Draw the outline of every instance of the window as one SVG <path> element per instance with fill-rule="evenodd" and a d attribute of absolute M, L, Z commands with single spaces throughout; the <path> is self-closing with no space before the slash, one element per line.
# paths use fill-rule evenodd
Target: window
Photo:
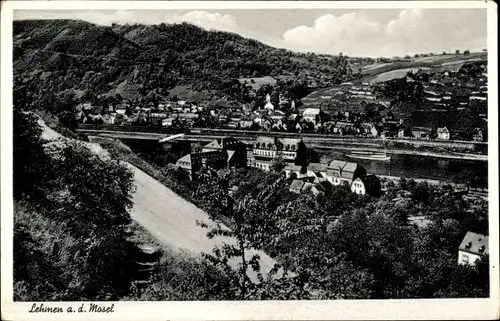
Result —
<path fill-rule="evenodd" d="M 469 256 L 466 254 L 462 254 L 462 263 L 464 263 L 468 264 L 469 262 Z"/>

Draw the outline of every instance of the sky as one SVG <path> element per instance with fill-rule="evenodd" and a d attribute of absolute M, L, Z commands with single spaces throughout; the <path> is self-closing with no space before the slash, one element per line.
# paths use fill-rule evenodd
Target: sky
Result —
<path fill-rule="evenodd" d="M 487 34 L 486 9 L 328 9 L 322 10 L 310 9 L 232 9 L 230 10 L 157 10 L 153 11 L 139 10 L 54 10 L 50 11 L 36 10 L 18 10 L 14 12 L 14 19 L 79 19 L 102 25 L 133 23 L 149 24 L 189 22 L 208 30 L 212 29 L 233 32 L 243 36 L 256 39 L 275 47 L 289 49 L 295 51 L 334 54 L 341 53 L 352 56 L 388 57 L 430 52 L 439 53 L 445 51 L 454 53 L 455 49 L 477 51 L 486 48 Z"/>

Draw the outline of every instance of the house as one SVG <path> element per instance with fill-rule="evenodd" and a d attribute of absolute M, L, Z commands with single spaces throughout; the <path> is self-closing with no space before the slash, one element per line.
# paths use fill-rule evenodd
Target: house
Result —
<path fill-rule="evenodd" d="M 85 119 L 85 114 L 84 112 L 80 110 L 80 111 L 75 114 L 75 119 L 79 121 L 83 121 L 84 117 Z"/>
<path fill-rule="evenodd" d="M 90 103 L 85 103 L 81 104 L 81 110 L 86 111 L 91 111 L 92 109 L 92 104 Z"/>
<path fill-rule="evenodd" d="M 417 139 L 426 139 L 426 140 L 431 138 L 432 129 L 431 128 L 423 127 L 414 127 L 411 132 L 412 132 L 412 136 Z"/>
<path fill-rule="evenodd" d="M 325 188 L 321 184 L 317 183 L 312 186 L 310 190 L 312 194 L 316 196 L 320 194 L 326 194 L 327 192 Z"/>
<path fill-rule="evenodd" d="M 475 128 L 473 131 L 472 137 L 472 141 L 479 142 L 483 142 L 484 140 L 483 130 L 480 128 Z"/>
<path fill-rule="evenodd" d="M 232 137 L 223 137 L 225 138 L 216 139 L 206 145 L 202 148 L 202 152 L 223 151 L 227 151 L 227 163 L 228 167 L 238 167 L 238 168 L 247 166 L 247 153 L 246 144 Z"/>
<path fill-rule="evenodd" d="M 162 127 L 172 127 L 177 125 L 181 122 L 176 118 L 171 117 L 164 119 L 161 121 Z"/>
<path fill-rule="evenodd" d="M 403 121 L 398 127 L 398 132 L 397 137 L 400 138 L 411 137 L 412 135 L 412 130 L 411 125 L 409 121 Z"/>
<path fill-rule="evenodd" d="M 103 118 L 101 114 L 99 113 L 97 114 L 88 114 L 85 121 L 83 122 L 88 123 L 92 123 L 96 124 L 103 123 Z"/>
<path fill-rule="evenodd" d="M 103 123 L 106 124 L 112 125 L 116 123 L 116 114 L 105 114 L 102 118 Z"/>
<path fill-rule="evenodd" d="M 361 177 L 366 175 L 366 169 L 362 166 L 355 163 L 337 160 L 333 160 L 327 165 L 326 177 L 329 182 L 333 185 L 340 185 L 346 182 L 350 185 L 356 178 Z"/>
<path fill-rule="evenodd" d="M 119 108 L 118 106 L 115 110 L 116 113 L 121 115 L 125 115 L 126 113 L 126 108 L 121 106 Z"/>
<path fill-rule="evenodd" d="M 299 194 L 302 193 L 306 193 L 310 191 L 311 191 L 314 186 L 314 184 L 313 183 L 301 180 L 296 179 L 294 180 L 293 180 L 289 188 L 290 192 Z"/>
<path fill-rule="evenodd" d="M 378 177 L 375 174 L 360 176 L 354 180 L 351 184 L 351 192 L 361 195 L 365 195 L 367 194 L 373 197 L 379 197 L 381 194 L 381 183 Z"/>
<path fill-rule="evenodd" d="M 293 175 L 294 177 L 299 179 L 302 178 L 307 177 L 307 172 L 305 167 L 300 165 L 290 164 L 286 164 L 288 165 L 284 168 L 285 176 L 287 179 L 292 177 Z"/>
<path fill-rule="evenodd" d="M 337 121 L 334 126 L 333 129 L 333 133 L 341 135 L 347 134 L 353 132 L 354 132 L 354 123 L 341 121 Z"/>
<path fill-rule="evenodd" d="M 443 140 L 449 140 L 450 138 L 450 133 L 447 127 L 441 127 L 437 129 L 437 138 Z"/>
<path fill-rule="evenodd" d="M 177 160 L 176 165 L 181 168 L 185 170 L 188 174 L 190 179 L 194 179 L 194 176 L 201 166 L 201 159 L 198 157 L 194 157 L 190 154 L 188 154 Z"/>
<path fill-rule="evenodd" d="M 252 150 L 247 150 L 247 167 L 256 167 L 254 155 Z"/>
<path fill-rule="evenodd" d="M 477 261 L 488 255 L 489 253 L 488 236 L 478 234 L 470 231 L 466 233 L 466 234 L 459 247 L 458 252 L 458 264 L 471 265 L 475 265 Z"/>
<path fill-rule="evenodd" d="M 290 192 L 299 194 L 299 192 L 300 194 L 305 183 L 304 181 L 298 179 L 294 179 L 296 180 L 293 180 L 289 188 Z"/>
<path fill-rule="evenodd" d="M 210 152 L 192 153 L 184 156 L 177 161 L 176 165 L 183 169 L 187 171 L 190 178 L 192 180 L 196 179 L 198 171 L 203 167 L 209 167 L 215 169 L 220 169 L 224 168 L 227 163 L 227 151 L 208 151 Z"/>
<path fill-rule="evenodd" d="M 163 119 L 162 122 L 162 127 L 172 127 L 174 125 L 174 121 L 177 119 L 171 117 L 169 118 Z"/>
<path fill-rule="evenodd" d="M 199 119 L 200 115 L 201 114 L 193 113 L 180 113 L 176 115 L 179 120 L 184 120 L 189 121 L 189 120 L 193 121 L 194 120 Z"/>
<path fill-rule="evenodd" d="M 241 120 L 239 124 L 240 126 L 240 128 L 251 128 L 254 122 L 251 120 Z"/>
<path fill-rule="evenodd" d="M 158 124 L 162 123 L 162 120 L 168 118 L 168 114 L 166 113 L 149 113 L 149 115 L 147 117 L 148 123 L 153 124 Z"/>
<path fill-rule="evenodd" d="M 253 145 L 253 154 L 256 163 L 256 167 L 268 170 L 270 162 L 275 158 L 279 156 L 283 158 L 288 163 L 292 163 L 298 165 L 305 165 L 307 158 L 307 149 L 302 139 L 282 138 L 262 136 L 258 136 Z"/>
<path fill-rule="evenodd" d="M 357 194 L 364 195 L 366 194 L 366 190 L 364 182 L 360 177 L 357 177 L 351 184 L 351 190 L 352 192 Z"/>
<path fill-rule="evenodd" d="M 308 177 L 321 178 L 326 178 L 326 173 L 328 165 L 327 164 L 319 163 L 309 163 L 306 169 L 306 173 Z"/>
<path fill-rule="evenodd" d="M 363 128 L 363 133 L 368 136 L 374 137 L 378 137 L 379 133 L 375 125 L 374 125 L 370 123 L 362 123 L 361 126 L 362 130 Z"/>
<path fill-rule="evenodd" d="M 320 108 L 308 108 L 304 110 L 303 114 L 303 118 L 305 121 L 313 123 L 315 126 L 320 121 L 319 116 L 321 112 Z"/>
<path fill-rule="evenodd" d="M 270 111 L 274 111 L 275 107 L 274 106 L 271 102 L 271 98 L 269 94 L 267 94 L 266 97 L 266 103 L 264 107 L 264 109 Z"/>

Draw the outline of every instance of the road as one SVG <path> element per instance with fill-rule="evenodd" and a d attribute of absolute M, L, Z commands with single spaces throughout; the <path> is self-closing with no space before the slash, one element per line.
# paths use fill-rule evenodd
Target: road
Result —
<path fill-rule="evenodd" d="M 236 244 L 235 239 L 219 237 L 212 239 L 208 239 L 206 235 L 208 230 L 200 227 L 196 225 L 196 221 L 202 221 L 210 224 L 210 220 L 207 214 L 203 211 L 187 201 L 159 182 L 135 166 L 127 164 L 134 171 L 136 190 L 133 198 L 134 206 L 130 212 L 132 218 L 145 228 L 161 243 L 171 248 L 189 251 L 194 254 L 198 254 L 202 252 L 210 253 L 215 246 L 221 246 L 224 242 L 230 244 Z M 261 271 L 265 276 L 276 263 L 265 252 L 252 250 L 251 253 L 259 254 L 261 258 Z M 253 279 L 256 280 L 256 275 L 249 271 Z M 234 267 L 238 263 L 233 260 L 231 263 Z"/>
<path fill-rule="evenodd" d="M 221 246 L 225 243 L 236 245 L 236 240 L 232 238 L 218 237 L 211 239 L 207 238 L 206 234 L 209 230 L 196 225 L 196 221 L 201 221 L 213 226 L 208 214 L 187 201 L 147 174 L 133 165 L 125 163 L 133 171 L 136 189 L 133 198 L 134 205 L 130 212 L 131 218 L 141 225 L 153 235 L 159 242 L 167 248 L 190 253 L 197 256 L 203 252 L 210 253 L 215 246 Z M 261 272 L 265 277 L 276 262 L 265 253 L 261 251 L 250 250 L 246 259 L 250 259 L 253 254 L 260 255 Z M 72 141 L 47 126 L 43 121 L 38 120 L 43 129 L 42 138 L 54 142 Z M 97 143 L 77 142 L 86 146 L 102 158 L 109 159 L 108 152 Z M 253 281 L 258 281 L 255 273 L 249 268 L 248 273 Z M 233 268 L 237 268 L 239 262 L 235 259 L 228 261 Z"/>

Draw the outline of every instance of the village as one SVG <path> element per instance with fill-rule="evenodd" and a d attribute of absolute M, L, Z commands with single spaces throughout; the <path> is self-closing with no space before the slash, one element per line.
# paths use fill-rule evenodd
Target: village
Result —
<path fill-rule="evenodd" d="M 174 100 L 136 101 L 125 100 L 113 104 L 93 105 L 89 103 L 79 104 L 76 111 L 76 119 L 80 126 L 92 126 L 120 128 L 126 131 L 141 127 L 168 132 L 182 132 L 189 129 L 204 128 L 262 132 L 250 146 L 230 136 L 217 139 L 186 155 L 177 160 L 175 166 L 184 170 L 191 180 L 196 180 L 203 168 L 216 171 L 227 168 L 255 168 L 260 170 L 281 172 L 289 184 L 289 192 L 296 194 L 311 194 L 315 196 L 329 194 L 333 186 L 347 186 L 352 193 L 378 198 L 400 179 L 377 176 L 358 163 L 331 158 L 327 163 L 309 162 L 308 155 L 311 150 L 300 137 L 300 133 L 310 133 L 369 138 L 450 141 L 487 142 L 487 102 L 488 86 L 485 60 L 477 60 L 446 65 L 437 69 L 417 68 L 402 75 L 380 79 L 349 81 L 300 99 L 292 99 L 285 93 L 275 91 L 277 80 L 270 76 L 238 79 L 240 84 L 254 100 L 252 104 L 244 103 L 225 104 L 221 107 L 211 102 Z M 471 264 L 488 253 L 487 236 L 468 231 L 458 249 L 458 264 Z M 485 201 L 484 196 L 454 186 L 450 192 L 460 193 L 471 210 L 481 207 Z M 431 221 L 424 215 L 408 216 L 409 223 L 425 227 Z M 277 137 L 276 132 L 298 133 L 297 137 L 289 138 Z M 410 192 L 404 190 L 394 200 L 403 200 L 408 197 Z M 403 110 L 409 104 L 413 104 L 413 111 L 409 113 Z M 459 115 L 454 122 L 446 121 Z M 231 191 L 236 193 L 237 187 L 232 186 Z M 444 184 L 437 182 L 442 189 Z"/>
<path fill-rule="evenodd" d="M 381 179 L 374 174 L 368 172 L 362 165 L 352 162 L 332 159 L 329 163 L 313 163 L 307 162 L 308 148 L 301 139 L 273 138 L 266 136 L 260 136 L 255 141 L 250 149 L 243 143 L 232 137 L 217 139 L 203 146 L 199 152 L 195 152 L 185 155 L 176 162 L 175 166 L 185 171 L 191 180 L 196 180 L 202 168 L 212 170 L 231 169 L 251 167 L 266 171 L 277 171 L 282 173 L 289 183 L 289 192 L 296 194 L 311 194 L 315 196 L 329 194 L 333 187 L 342 185 L 348 187 L 352 193 L 378 198 L 396 183 L 391 180 Z M 468 231 L 458 249 L 458 264 L 473 264 L 478 260 L 488 254 L 488 236 Z M 485 197 L 472 191 L 455 188 L 440 186 L 440 188 L 449 188 L 451 192 L 460 194 L 463 201 L 467 203 L 470 213 L 482 207 L 487 201 Z M 408 223 L 421 227 L 426 227 L 431 221 L 424 215 L 408 216 Z M 410 192 L 402 191 L 392 200 L 398 203 L 411 196 Z M 234 193 L 238 191 L 238 186 L 232 186 L 229 193 Z"/>
<path fill-rule="evenodd" d="M 245 87 L 255 98 L 253 104 L 237 103 L 222 106 L 209 102 L 184 101 L 180 100 L 139 102 L 125 101 L 96 105 L 86 102 L 78 105 L 75 113 L 76 121 L 81 125 L 121 126 L 130 130 L 139 126 L 147 126 L 153 130 L 164 129 L 181 130 L 193 128 L 205 128 L 261 131 L 269 132 L 311 133 L 355 136 L 364 137 L 426 140 L 487 142 L 487 79 L 485 61 L 473 61 L 430 71 L 423 69 L 408 72 L 404 77 L 387 79 L 380 81 L 351 81 L 340 84 L 328 90 L 328 95 L 310 95 L 301 100 L 288 97 L 283 93 L 271 96 L 269 91 L 261 102 L 255 95 L 264 85 L 269 90 L 277 84 L 273 77 L 249 78 L 239 78 L 241 86 Z M 400 105 L 416 99 L 414 113 L 401 112 Z M 447 120 L 457 115 L 463 115 L 454 121 Z"/>

